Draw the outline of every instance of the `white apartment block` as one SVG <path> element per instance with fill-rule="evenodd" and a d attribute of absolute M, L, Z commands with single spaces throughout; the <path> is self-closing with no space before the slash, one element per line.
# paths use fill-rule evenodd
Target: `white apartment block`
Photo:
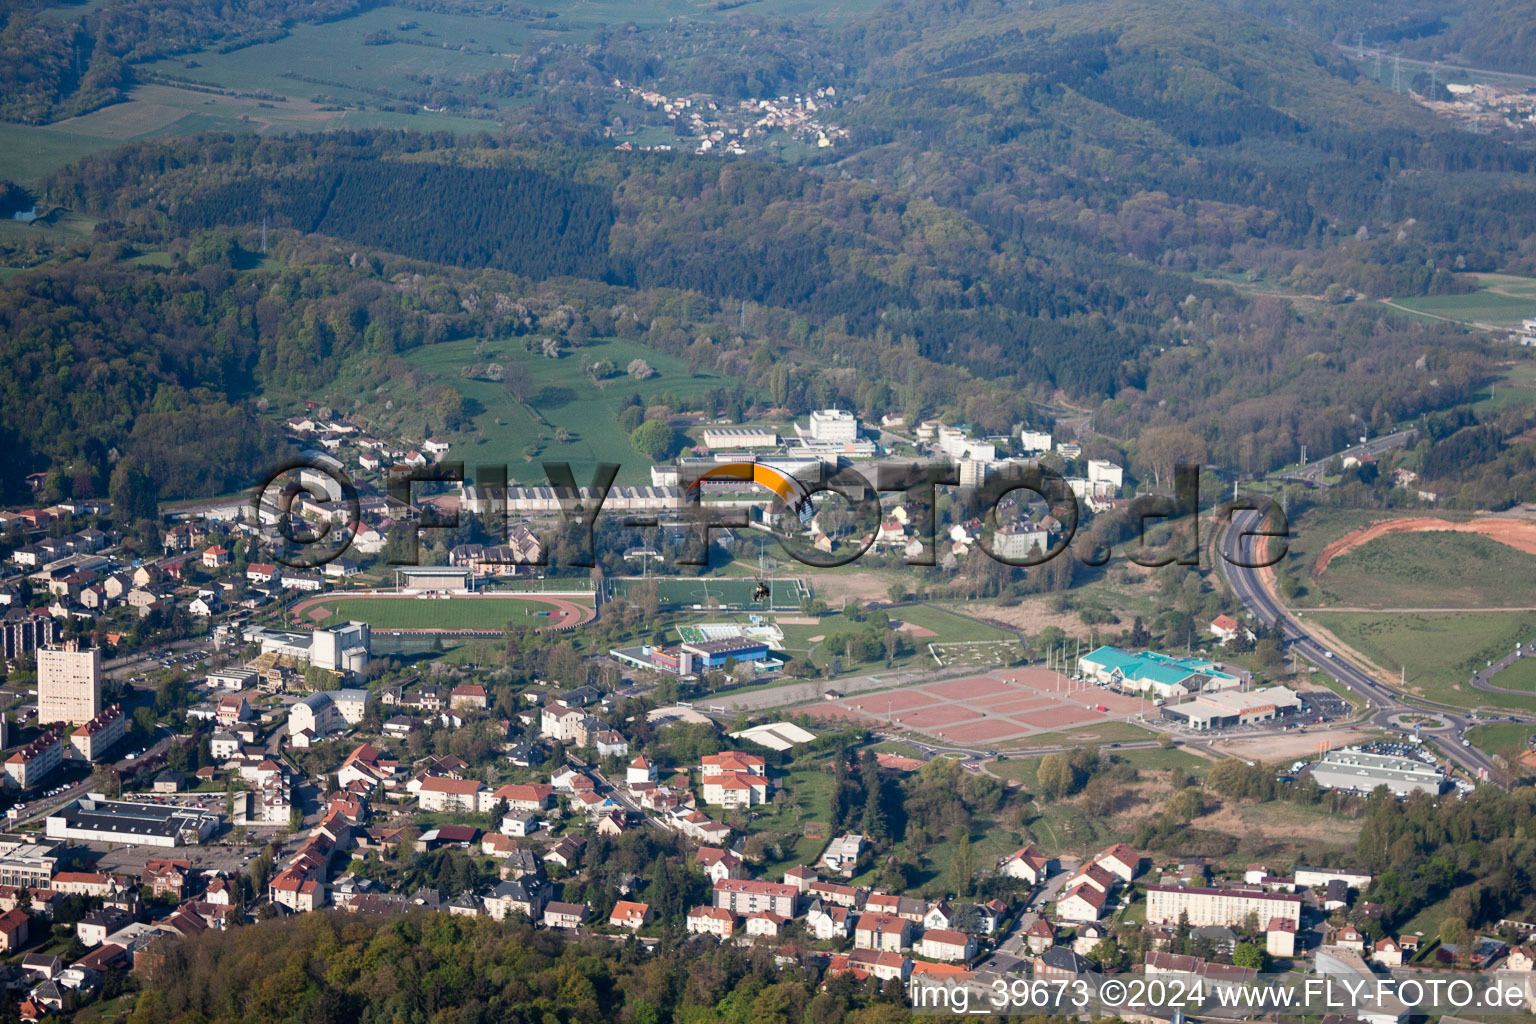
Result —
<path fill-rule="evenodd" d="M 1278 918 L 1300 921 L 1302 914 L 1302 902 L 1298 897 L 1273 894 L 1263 890 L 1195 888 L 1168 886 L 1150 886 L 1147 891 L 1147 922 L 1155 924 L 1177 922 L 1186 914 L 1192 927 L 1241 925 L 1251 913 L 1262 923 Z"/>
<path fill-rule="evenodd" d="M 58 647 L 45 648 L 37 652 L 38 708 L 38 725 L 61 722 L 76 726 L 93 721 L 102 709 L 101 665 L 99 649 L 81 649 L 78 642 L 70 641 Z"/>

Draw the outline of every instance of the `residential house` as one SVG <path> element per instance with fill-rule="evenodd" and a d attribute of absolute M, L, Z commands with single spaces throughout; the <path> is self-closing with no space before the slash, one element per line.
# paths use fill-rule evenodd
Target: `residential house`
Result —
<path fill-rule="evenodd" d="M 632 931 L 637 931 L 649 920 L 651 912 L 649 904 L 620 900 L 615 905 L 610 915 L 608 923 L 610 927 L 626 928 Z"/>
<path fill-rule="evenodd" d="M 1069 892 L 1059 899 L 1056 906 L 1056 914 L 1063 920 L 1077 922 L 1097 921 L 1102 915 L 1108 900 L 1107 894 L 1094 888 L 1090 885 L 1084 884 Z"/>
<path fill-rule="evenodd" d="M 913 922 L 892 914 L 866 912 L 859 917 L 854 934 L 854 943 L 856 948 L 881 950 L 897 952 L 911 945 Z"/>
<path fill-rule="evenodd" d="M 542 919 L 545 928 L 577 929 L 584 920 L 588 909 L 586 905 L 554 901 L 545 904 Z"/>
<path fill-rule="evenodd" d="M 700 906 L 689 911 L 686 920 L 686 929 L 689 933 L 712 935 L 722 941 L 731 938 L 735 927 L 735 914 L 727 908 L 711 906 Z"/>
<path fill-rule="evenodd" d="M 486 809 L 481 806 L 485 787 L 477 780 L 463 780 L 434 776 L 430 776 L 423 780 L 417 794 L 418 802 L 423 809 L 433 811 L 459 811 L 473 813 Z"/>
<path fill-rule="evenodd" d="M 1386 937 L 1374 943 L 1371 959 L 1376 962 L 1386 967 L 1397 967 L 1403 965 L 1403 956 L 1401 947 L 1392 937 Z"/>
<path fill-rule="evenodd" d="M 745 864 L 741 859 L 731 852 L 722 848 L 703 846 L 697 852 L 695 860 L 710 880 L 711 884 L 724 879 L 742 879 L 747 877 Z"/>
<path fill-rule="evenodd" d="M 1023 932 L 1023 940 L 1030 952 L 1038 955 L 1056 944 L 1056 928 L 1045 918 L 1041 915 L 1024 927 Z"/>
<path fill-rule="evenodd" d="M 806 927 L 818 940 L 825 941 L 845 939 L 849 936 L 855 917 L 852 911 L 847 907 L 817 901 L 813 902 L 806 915 Z"/>
<path fill-rule="evenodd" d="M 1124 843 L 1118 843 L 1101 852 L 1093 859 L 1093 863 L 1117 876 L 1124 882 L 1131 882 L 1140 871 L 1143 861 L 1142 856 Z"/>
<path fill-rule="evenodd" d="M 977 954 L 977 941 L 975 937 L 958 931 L 943 929 L 928 929 L 923 933 L 915 948 L 917 955 L 940 961 L 968 961 Z"/>
<path fill-rule="evenodd" d="M 30 917 L 24 910 L 12 909 L 0 915 L 0 952 L 13 953 L 25 945 L 29 938 Z"/>
<path fill-rule="evenodd" d="M 1056 860 L 1043 855 L 1032 846 L 1026 846 L 1005 857 L 1000 863 L 999 872 L 1006 877 L 1023 880 L 1033 885 L 1039 885 L 1056 870 Z"/>

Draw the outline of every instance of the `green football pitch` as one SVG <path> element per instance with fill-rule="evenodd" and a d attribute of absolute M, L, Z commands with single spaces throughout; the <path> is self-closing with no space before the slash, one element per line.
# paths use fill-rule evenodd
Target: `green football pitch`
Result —
<path fill-rule="evenodd" d="M 302 624 L 320 627 L 353 620 L 366 622 L 376 630 L 500 630 L 510 623 L 517 628 L 539 629 L 575 624 L 590 616 L 591 600 L 578 597 L 552 598 L 525 597 L 509 598 L 457 595 L 446 598 L 429 599 L 410 597 L 371 596 L 343 597 L 305 603 L 297 616 Z"/>
<path fill-rule="evenodd" d="M 719 608 L 727 610 L 799 610 L 801 599 L 810 592 L 801 579 L 767 579 L 770 592 L 769 598 L 762 603 L 754 602 L 753 596 L 758 584 L 755 579 L 735 579 L 654 577 L 649 579 L 635 578 L 614 578 L 609 581 L 610 597 L 624 597 L 632 588 L 642 584 L 655 584 L 659 605 L 673 608 L 698 606 L 706 608 L 717 602 Z"/>

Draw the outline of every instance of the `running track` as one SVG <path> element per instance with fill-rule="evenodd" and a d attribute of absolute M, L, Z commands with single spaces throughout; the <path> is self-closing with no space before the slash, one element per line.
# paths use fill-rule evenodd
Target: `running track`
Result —
<path fill-rule="evenodd" d="M 480 595 L 454 595 L 447 600 L 532 600 L 557 609 L 561 614 L 560 623 L 534 630 L 538 633 L 570 630 L 593 621 L 597 613 L 595 604 L 587 605 L 551 594 L 531 593 Z M 359 592 L 339 592 L 303 599 L 288 610 L 295 625 L 316 624 L 307 615 L 309 608 L 338 600 L 374 597 L 400 599 L 411 599 L 412 595 L 389 591 L 363 591 Z M 417 635 L 449 634 L 462 635 L 501 635 L 501 629 L 482 629 L 459 627 L 435 628 L 380 628 L 381 633 Z"/>

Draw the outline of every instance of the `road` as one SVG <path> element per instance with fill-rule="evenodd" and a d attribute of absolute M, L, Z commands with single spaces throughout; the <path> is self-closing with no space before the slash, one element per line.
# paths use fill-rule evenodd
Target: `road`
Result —
<path fill-rule="evenodd" d="M 1404 447 L 1418 436 L 1417 427 L 1384 435 L 1350 447 L 1295 469 L 1284 470 L 1274 475 L 1282 479 L 1299 480 L 1320 485 L 1327 465 L 1335 458 L 1342 459 L 1352 455 L 1357 457 L 1365 455 L 1374 456 L 1395 448 Z"/>
<path fill-rule="evenodd" d="M 1473 687 L 1488 692 L 1524 696 L 1532 696 L 1529 691 L 1495 685 L 1490 680 L 1498 673 L 1502 671 L 1524 656 L 1527 647 L 1520 646 L 1472 677 L 1470 682 Z"/>
<path fill-rule="evenodd" d="M 1391 731 L 1401 731 L 1391 720 L 1399 714 L 1425 711 L 1425 704 L 1434 704 L 1434 715 L 1447 723 L 1443 728 L 1421 730 L 1438 741 L 1443 754 L 1475 778 L 1484 770 L 1491 775 L 1496 771 L 1492 760 L 1478 748 L 1462 746 L 1462 734 L 1471 722 L 1465 711 L 1426 701 L 1406 703 L 1402 696 L 1312 636 L 1264 585 L 1258 569 L 1244 568 L 1239 563 L 1252 564 L 1262 559 L 1252 551 L 1253 539 L 1246 532 L 1261 529 L 1262 513 L 1255 511 L 1236 512 L 1220 541 L 1220 569 L 1235 593 L 1257 620 L 1267 626 L 1279 625 L 1292 653 L 1307 660 L 1367 703 L 1367 715 L 1362 723 Z"/>

